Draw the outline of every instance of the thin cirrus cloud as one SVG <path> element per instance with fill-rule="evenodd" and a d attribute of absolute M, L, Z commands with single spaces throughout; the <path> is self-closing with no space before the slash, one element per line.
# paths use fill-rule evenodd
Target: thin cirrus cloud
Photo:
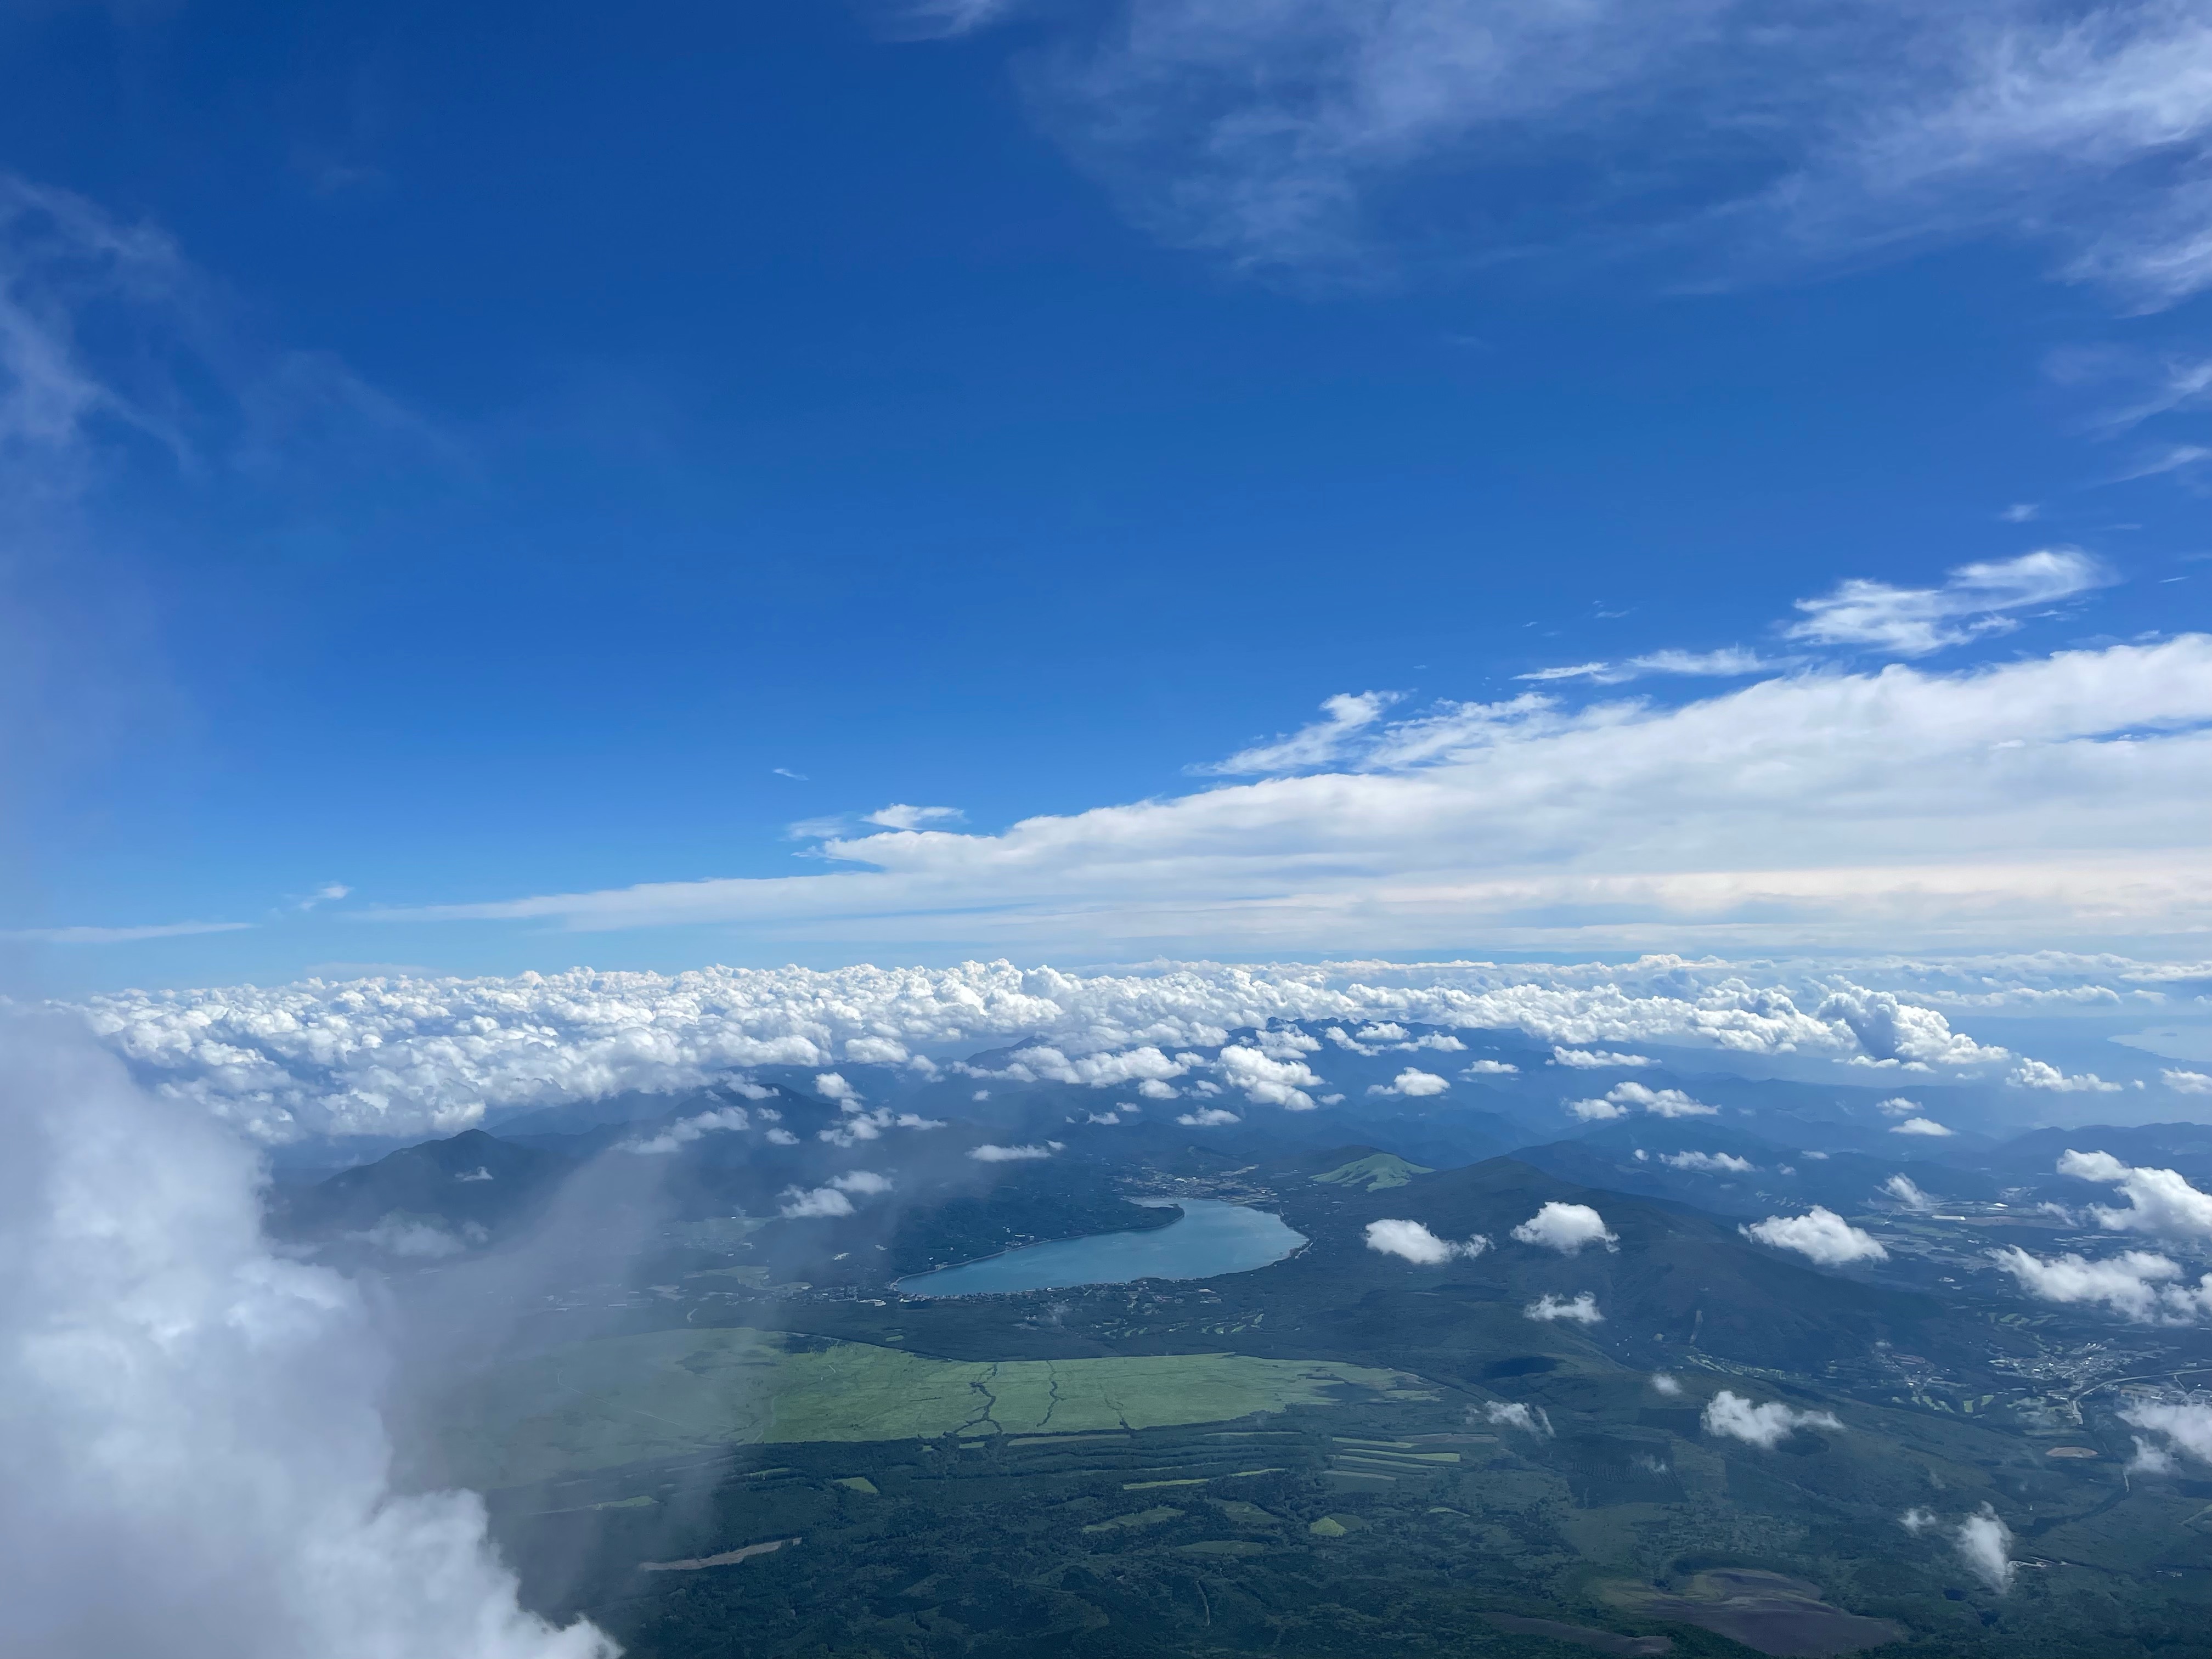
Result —
<path fill-rule="evenodd" d="M 1529 672 L 1514 677 L 1523 682 L 1550 683 L 1579 680 L 1598 684 L 1622 684 L 1654 675 L 1703 678 L 1742 678 L 1792 665 L 1790 660 L 1769 660 L 1749 650 L 1732 647 L 1701 653 L 1667 648 L 1615 662 L 1602 660 Z"/>
<path fill-rule="evenodd" d="M 1818 27 L 1774 4 L 1672 0 L 1540 8 L 1446 0 L 1379 9 L 1358 0 L 1119 0 L 1103 17 L 1015 0 L 891 0 L 885 11 L 905 34 L 958 34 L 1030 13 L 1046 39 L 1021 71 L 1036 117 L 1153 234 L 1250 270 L 1370 279 L 1407 266 L 1579 248 L 1593 258 L 1638 246 L 1713 281 L 1992 237 L 2030 244 L 2063 280 L 2100 286 L 2131 310 L 2167 306 L 2212 283 L 2212 242 L 2203 236 L 2212 110 L 2199 92 L 2212 58 L 2212 20 L 2185 0 L 1936 9 L 1863 0 L 1824 13 Z M 1604 161 L 1633 149 L 1645 187 Z"/>
<path fill-rule="evenodd" d="M 247 930 L 256 925 L 244 922 L 191 922 L 118 927 L 80 926 L 9 930 L 0 937 L 31 944 L 66 945 L 95 945 L 122 944 Z"/>
<path fill-rule="evenodd" d="M 1533 692 L 1501 702 L 1440 702 L 1401 717 L 1328 711 L 1299 754 L 1322 769 L 1018 823 L 1000 832 L 834 834 L 815 850 L 844 869 L 793 877 L 714 879 L 353 914 L 379 920 L 550 921 L 576 931 L 720 922 L 819 939 L 1071 948 L 1415 949 L 1457 945 L 1477 933 L 1500 946 L 1917 948 L 1931 943 L 2118 948 L 2212 925 L 2201 804 L 2212 773 L 2212 636 L 2191 635 L 1941 672 L 1905 666 L 1771 678 L 1675 708 L 1613 703 L 1572 710 Z"/>
<path fill-rule="evenodd" d="M 2077 548 L 2040 549 L 2008 559 L 1973 562 L 1954 568 L 1938 586 L 1905 587 L 1871 579 L 1846 578 L 1827 593 L 1795 601 L 1796 619 L 1781 626 L 1782 636 L 1802 646 L 1910 659 L 2014 631 L 2022 623 L 2020 613 L 2055 605 L 2112 583 L 2118 578 L 2102 562 Z M 1619 684 L 1655 676 L 1739 678 L 1802 667 L 1808 659 L 1802 656 L 1766 659 L 1740 647 L 1699 653 L 1668 648 L 1617 661 L 1601 659 L 1531 671 L 1514 677 L 1523 683 Z"/>
<path fill-rule="evenodd" d="M 1897 656 L 1920 656 L 2018 628 L 2019 612 L 2057 603 L 2110 583 L 2114 579 L 2102 562 L 2077 549 L 2052 547 L 2006 560 L 1970 563 L 1954 568 L 1940 587 L 1907 588 L 1865 579 L 1848 579 L 1826 595 L 1796 602 L 1802 618 L 1784 629 L 1787 637 L 1814 645 L 1863 648 Z"/>

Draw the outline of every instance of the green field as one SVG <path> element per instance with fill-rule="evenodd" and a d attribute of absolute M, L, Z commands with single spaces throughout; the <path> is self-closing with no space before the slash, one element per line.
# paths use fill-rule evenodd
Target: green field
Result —
<path fill-rule="evenodd" d="M 1378 1395 L 1396 1386 L 1397 1373 L 1334 1363 L 1214 1354 L 988 1362 L 945 1360 L 861 1342 L 810 1340 L 746 1328 L 667 1331 L 579 1343 L 481 1375 L 449 1402 L 440 1437 L 451 1480 L 493 1488 L 744 1443 L 855 1442 L 1139 1429 L 1223 1421 L 1294 1405 L 1332 1405 L 1351 1389 Z"/>
<path fill-rule="evenodd" d="M 1434 1173 L 1430 1168 L 1416 1164 L 1389 1152 L 1377 1152 L 1312 1177 L 1316 1182 L 1360 1187 L 1370 1193 L 1407 1185 L 1415 1176 Z"/>

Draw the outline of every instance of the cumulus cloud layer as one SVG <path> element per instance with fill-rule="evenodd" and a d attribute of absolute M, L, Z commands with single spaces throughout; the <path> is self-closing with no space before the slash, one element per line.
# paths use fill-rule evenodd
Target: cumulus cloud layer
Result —
<path fill-rule="evenodd" d="M 1420 1223 L 1408 1219 L 1388 1218 L 1370 1222 L 1364 1231 L 1366 1249 L 1423 1265 L 1438 1265 L 1455 1258 L 1478 1256 L 1490 1246 L 1488 1238 L 1477 1235 L 1462 1243 L 1441 1238 Z"/>
<path fill-rule="evenodd" d="M 386 1485 L 390 1451 L 376 1403 L 384 1367 L 354 1286 L 331 1273 L 273 1256 L 262 1241 L 253 1154 L 204 1117 L 146 1098 L 107 1056 L 76 1050 L 16 1023 L 0 1036 L 0 1106 L 10 1154 L 1 1169 L 0 1400 L 11 1429 L 0 1441 L 0 1532 L 9 1550 L 10 1590 L 0 1607 L 0 1648 L 56 1656 L 158 1653 L 180 1659 L 386 1659 L 433 1653 L 464 1659 L 598 1659 L 613 1646 L 587 1624 L 556 1631 L 518 1607 L 514 1581 L 488 1544 L 483 1504 L 471 1493 L 397 1494 Z"/>
<path fill-rule="evenodd" d="M 1886 1261 L 1889 1253 L 1875 1237 L 1824 1206 L 1814 1206 L 1804 1215 L 1795 1217 L 1770 1217 L 1741 1229 L 1747 1236 L 1774 1247 L 1796 1251 L 1822 1265 L 1839 1265 L 1861 1260 Z"/>
<path fill-rule="evenodd" d="M 1829 1413 L 1797 1411 L 1777 1401 L 1758 1404 L 1724 1389 L 1710 1400 L 1700 1419 L 1706 1434 L 1735 1438 L 1769 1450 L 1799 1429 L 1807 1427 L 1842 1428 L 1840 1421 Z"/>
<path fill-rule="evenodd" d="M 1619 1237 L 1607 1228 L 1598 1211 L 1588 1206 L 1547 1200 L 1532 1218 L 1511 1229 L 1511 1237 L 1522 1243 L 1552 1249 L 1565 1254 L 1575 1254 L 1589 1244 L 1601 1243 L 1609 1251 L 1616 1249 Z"/>
<path fill-rule="evenodd" d="M 572 972 L 477 980 L 384 979 L 100 995 L 76 1012 L 150 1088 L 205 1109 L 269 1142 L 313 1133 L 406 1135 L 457 1133 L 495 1113 L 620 1093 L 692 1089 L 770 1064 L 817 1068 L 815 1090 L 845 1110 L 831 1137 L 848 1143 L 926 1124 L 867 1111 L 838 1062 L 905 1066 L 936 1075 L 926 1052 L 1027 1039 L 989 1078 L 1134 1089 L 1147 1100 L 1235 1090 L 1249 1102 L 1298 1110 L 1317 1104 L 1319 1042 L 1280 1022 L 1513 1030 L 1580 1054 L 1595 1043 L 1659 1040 L 1741 1054 L 1820 1055 L 1876 1070 L 1912 1072 L 2006 1066 L 2018 1057 L 1954 1030 L 1943 1010 L 2157 1003 L 2162 985 L 2207 969 L 2044 954 L 1934 964 L 1880 957 L 1859 970 L 1908 988 L 1881 989 L 1844 977 L 1833 962 L 1806 966 L 1653 956 L 1632 963 L 1347 963 L 1237 967 L 1206 963 L 1166 965 L 1141 973 L 1079 975 L 997 962 L 946 969 L 702 969 L 680 974 Z M 1678 1091 L 1624 1083 L 1601 1098 L 1607 1113 L 1701 1111 Z"/>
<path fill-rule="evenodd" d="M 1903 667 L 1778 677 L 1679 708 L 1616 702 L 1573 710 L 1534 693 L 1502 703 L 1443 705 L 1328 730 L 1297 752 L 1322 770 L 1018 823 L 997 834 L 901 830 L 829 839 L 819 850 L 849 870 L 811 876 L 653 884 L 387 913 L 395 918 L 542 921 L 581 930 L 720 922 L 818 939 L 1037 943 L 1067 948 L 1413 949 L 1480 934 L 1522 949 L 1580 940 L 1615 948 L 1655 939 L 1880 945 L 2183 936 L 2212 925 L 2212 865 L 2197 824 L 2212 750 L 2212 638 L 2191 635 L 1942 673 Z"/>

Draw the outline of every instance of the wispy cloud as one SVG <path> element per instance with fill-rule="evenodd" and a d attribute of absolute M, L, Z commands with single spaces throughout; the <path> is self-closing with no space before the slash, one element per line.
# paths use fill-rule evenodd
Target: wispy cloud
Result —
<path fill-rule="evenodd" d="M 866 815 L 863 821 L 869 824 L 894 830 L 912 830 L 932 825 L 957 823 L 964 819 L 966 814 L 960 809 L 950 806 L 892 804 Z"/>
<path fill-rule="evenodd" d="M 1223 761 L 1194 766 L 1189 769 L 1199 775 L 1245 775 L 1283 773 L 1327 764 L 1341 755 L 1353 738 L 1370 731 L 1390 707 L 1401 701 L 1402 694 L 1384 690 L 1331 696 L 1321 706 L 1325 718 L 1293 733 L 1237 751 Z"/>
<path fill-rule="evenodd" d="M 1941 587 L 1908 588 L 1866 579 L 1848 579 L 1826 595 L 1796 602 L 1802 618 L 1784 629 L 1787 637 L 1814 645 L 1867 648 L 1900 657 L 1916 657 L 2018 628 L 2017 612 L 2056 603 L 2110 583 L 2115 578 L 2099 560 L 2076 548 L 2043 549 L 2008 560 L 1968 563 L 1951 570 Z"/>
<path fill-rule="evenodd" d="M 1616 258 L 1626 243 L 1726 276 L 1984 237 L 2019 240 L 2054 251 L 2061 277 L 2107 286 L 2134 307 L 2166 305 L 2212 283 L 2206 72 L 2212 61 L 2212 22 L 2185 0 L 2128 0 L 2100 9 L 1914 8 L 1866 0 L 1812 18 L 1718 0 L 1595 0 L 1571 8 L 1443 0 L 1379 9 L 1359 0 L 1121 0 L 1097 28 L 1015 0 L 927 0 L 892 12 L 921 33 L 955 33 L 1028 10 L 1055 41 L 1028 61 L 1027 89 L 1044 120 L 1154 233 L 1246 267 L 1370 279 L 1410 264 L 1500 258 L 1561 246 Z"/>
<path fill-rule="evenodd" d="M 1500 703 L 1448 703 L 1335 734 L 1335 769 L 1022 821 L 999 833 L 834 835 L 818 850 L 849 869 L 796 877 L 719 879 L 353 915 L 370 919 L 545 921 L 585 929 L 719 922 L 804 928 L 811 936 L 989 942 L 1030 939 L 1085 948 L 1412 949 L 1481 935 L 1500 942 L 1871 942 L 1898 949 L 1935 936 L 1986 943 L 2162 937 L 2211 922 L 2201 824 L 2203 784 L 2212 757 L 2212 636 L 2189 635 L 1940 673 L 1910 668 L 1773 678 L 1674 708 L 1615 703 L 1570 711 L 1534 693 Z"/>
<path fill-rule="evenodd" d="M 1780 627 L 1784 636 L 1802 645 L 1911 658 L 2016 629 L 2021 611 L 2055 603 L 2112 583 L 2117 578 L 2101 562 L 2079 549 L 2057 546 L 2006 559 L 1955 567 L 1939 587 L 1909 588 L 1865 578 L 1846 579 L 1826 594 L 1796 600 L 1796 619 Z M 1729 678 L 1803 669 L 1812 659 L 1801 655 L 1767 659 L 1747 648 L 1732 647 L 1701 653 L 1665 648 L 1620 660 L 1601 659 L 1530 671 L 1514 677 L 1523 683 L 1613 685 L 1657 676 Z M 1323 726 L 1300 734 L 1312 746 L 1328 749 L 1332 733 Z M 2013 508 L 2006 516 L 2034 516 L 2033 508 Z"/>
<path fill-rule="evenodd" d="M 1750 650 L 1731 647 L 1699 653 L 1668 648 L 1615 662 L 1601 660 L 1522 673 L 1515 678 L 1524 682 L 1550 682 L 1580 680 L 1599 684 L 1614 684 L 1656 676 L 1741 678 L 1792 666 L 1795 659 L 1770 660 Z"/>
<path fill-rule="evenodd" d="M 78 926 L 38 929 L 9 930 L 0 937 L 33 943 L 58 945 L 99 945 L 133 943 L 161 939 L 216 933 L 247 930 L 256 924 L 240 922 L 191 921 L 133 927 Z"/>

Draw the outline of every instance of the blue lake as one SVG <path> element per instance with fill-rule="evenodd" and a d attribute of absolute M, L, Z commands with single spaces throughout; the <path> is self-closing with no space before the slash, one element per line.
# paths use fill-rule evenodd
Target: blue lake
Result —
<path fill-rule="evenodd" d="M 1190 1199 L 1176 1201 L 1183 1214 L 1163 1230 L 1100 1235 L 1047 1243 L 902 1279 L 894 1287 L 902 1294 L 934 1297 L 1012 1292 L 1087 1285 L 1122 1283 L 1146 1278 L 1190 1279 L 1247 1271 L 1284 1259 L 1308 1241 L 1271 1212 L 1218 1200 Z"/>

